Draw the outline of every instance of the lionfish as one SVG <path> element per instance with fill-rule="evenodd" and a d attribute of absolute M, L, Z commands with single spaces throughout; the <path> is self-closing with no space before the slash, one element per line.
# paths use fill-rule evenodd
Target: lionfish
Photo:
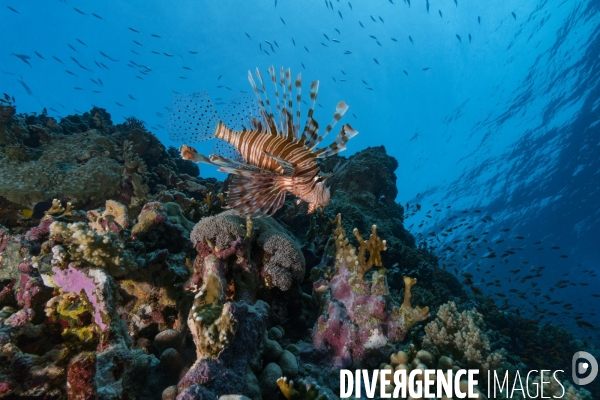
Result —
<path fill-rule="evenodd" d="M 312 101 L 304 128 L 300 129 L 301 107 L 301 73 L 295 79 L 296 103 L 295 121 L 293 115 L 292 83 L 290 69 L 280 69 L 279 86 L 274 68 L 271 66 L 268 71 L 275 88 L 275 117 L 260 71 L 256 69 L 256 76 L 260 90 L 250 70 L 247 76 L 258 101 L 245 105 L 236 102 L 225 116 L 233 122 L 228 127 L 218 115 L 207 93 L 203 92 L 189 95 L 179 95 L 175 97 L 169 120 L 170 139 L 191 139 L 197 142 L 214 138 L 222 139 L 235 149 L 234 157 L 212 154 L 208 157 L 199 154 L 193 147 L 183 144 L 179 150 L 184 159 L 211 164 L 219 167 L 219 171 L 234 174 L 229 186 L 227 204 L 243 216 L 262 216 L 274 214 L 284 203 L 287 192 L 298 197 L 298 202 L 309 202 L 308 213 L 314 212 L 316 208 L 328 205 L 330 198 L 330 188 L 325 185 L 328 179 L 344 167 L 337 164 L 331 173 L 322 173 L 316 159 L 323 159 L 345 150 L 347 141 L 359 133 L 348 124 L 344 125 L 333 143 L 326 147 L 316 148 L 349 108 L 344 101 L 338 102 L 332 122 L 325 128 L 324 134 L 319 135 L 319 124 L 313 117 L 320 81 L 313 81 L 310 87 L 310 97 Z M 241 129 L 235 130 L 232 125 L 240 124 Z M 282 99 L 278 96 L 281 87 Z"/>

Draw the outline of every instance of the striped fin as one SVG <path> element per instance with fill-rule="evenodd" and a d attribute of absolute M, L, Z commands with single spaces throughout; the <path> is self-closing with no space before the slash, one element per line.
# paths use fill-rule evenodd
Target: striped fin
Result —
<path fill-rule="evenodd" d="M 285 175 L 291 176 L 295 173 L 295 168 L 293 164 L 281 158 L 277 157 L 266 151 L 263 153 L 269 157 L 275 160 L 281 167 L 284 171 Z"/>
<path fill-rule="evenodd" d="M 265 108 L 263 115 L 262 114 L 265 125 L 268 127 L 269 132 L 273 135 L 277 135 L 278 132 L 270 102 L 262 77 L 258 68 L 256 68 L 256 74 L 261 86 L 262 91 L 265 97 L 265 103 L 268 108 L 268 110 Z"/>
<path fill-rule="evenodd" d="M 314 148 L 313 144 L 318 136 L 318 123 L 313 117 L 316 101 L 318 94 L 319 81 L 313 81 L 311 84 L 310 93 L 310 97 L 312 101 L 311 107 L 308 112 L 308 116 L 307 120 L 301 139 L 301 141 L 305 140 L 305 146 L 308 148 Z"/>
<path fill-rule="evenodd" d="M 227 198 L 228 207 L 234 209 L 242 216 L 247 216 L 260 217 L 268 215 L 272 215 L 284 204 L 286 192 L 285 186 L 280 184 L 281 177 L 273 174 L 262 174 L 245 171 L 225 169 L 227 172 L 235 174 L 229 185 L 228 197 Z"/>
<path fill-rule="evenodd" d="M 312 145 L 313 146 L 308 148 L 312 149 L 318 145 L 328 134 L 337 123 L 342 117 L 349 108 L 347 104 L 343 101 L 341 101 L 336 105 L 336 110 L 331 123 L 327 126 L 323 135 L 318 137 Z M 338 139 L 342 133 L 345 130 L 343 128 L 339 135 L 338 133 Z"/>
<path fill-rule="evenodd" d="M 300 140 L 300 129 L 301 107 L 301 85 L 302 87 L 301 73 L 299 73 L 296 78 L 295 85 L 297 92 L 296 97 L 297 107 L 296 116 L 295 131 L 295 135 L 298 140 Z"/>
<path fill-rule="evenodd" d="M 283 127 L 282 119 L 281 104 L 279 97 L 278 87 L 277 82 L 275 71 L 272 65 L 268 70 L 272 82 L 274 87 L 277 115 L 277 130 L 280 135 Z"/>
<path fill-rule="evenodd" d="M 183 143 L 195 143 L 205 141 L 213 138 L 214 130 L 220 120 L 216 110 L 210 99 L 208 93 L 204 92 L 182 95 L 174 95 L 169 116 L 167 120 L 167 128 L 170 139 L 176 142 Z"/>
<path fill-rule="evenodd" d="M 328 147 L 322 148 L 313 153 L 319 158 L 326 158 L 333 155 L 338 154 L 346 149 L 346 143 L 351 139 L 359 133 L 355 130 L 347 123 L 338 134 L 334 142 L 329 145 Z"/>

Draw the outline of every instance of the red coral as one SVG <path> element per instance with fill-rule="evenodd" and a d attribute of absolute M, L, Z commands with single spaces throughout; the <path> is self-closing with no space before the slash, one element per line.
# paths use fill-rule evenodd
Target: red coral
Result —
<path fill-rule="evenodd" d="M 96 386 L 95 381 L 96 365 L 95 355 L 92 353 L 81 353 L 74 358 L 70 363 L 67 370 L 67 393 L 69 399 L 84 400 L 96 399 Z"/>

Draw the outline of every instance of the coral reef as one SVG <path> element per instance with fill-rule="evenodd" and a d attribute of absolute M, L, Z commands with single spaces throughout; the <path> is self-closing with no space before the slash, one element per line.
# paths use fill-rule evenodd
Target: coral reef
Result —
<path fill-rule="evenodd" d="M 437 259 L 425 245 L 419 245 L 404 226 L 404 208 L 396 202 L 396 160 L 386 154 L 384 147 L 368 148 L 348 158 L 332 157 L 320 166 L 329 171 L 341 159 L 349 164 L 331 179 L 332 197 L 329 206 L 308 216 L 305 207 L 289 199 L 274 218 L 243 219 L 226 210 L 227 181 L 199 177 L 199 168 L 164 146 L 134 116 L 115 126 L 106 110 L 98 108 L 57 121 L 45 115 L 16 114 L 10 98 L 0 104 L 0 398 L 161 399 L 281 400 L 338 398 L 339 367 L 374 369 L 494 369 L 512 376 L 525 369 L 551 369 L 558 361 L 565 365 L 575 351 L 585 349 L 597 354 L 590 346 L 554 324 L 527 320 L 495 306 L 491 299 L 464 289 L 468 284 L 437 265 Z M 565 381 L 566 398 L 585 399 L 598 396 L 593 386 L 586 387 L 592 394 Z M 29 214 L 39 202 L 45 212 Z M 430 310 L 437 316 L 424 326 Z"/>
<path fill-rule="evenodd" d="M 389 293 L 387 282 L 384 275 L 375 271 L 368 280 L 364 275 L 373 265 L 380 264 L 380 252 L 385 250 L 385 243 L 377 237 L 377 230 L 373 226 L 371 238 L 365 242 L 359 234 L 355 233 L 360 238 L 361 246 L 358 252 L 348 241 L 341 223 L 341 215 L 336 220 L 337 227 L 333 234 L 336 246 L 336 271 L 329 281 L 323 279 L 315 282 L 314 289 L 318 296 L 325 299 L 320 301 L 325 311 L 319 318 L 313 333 L 313 342 L 316 348 L 328 350 L 331 354 L 333 364 L 340 367 L 345 367 L 362 363 L 370 353 L 388 347 L 393 343 L 402 341 L 412 326 L 417 322 L 425 320 L 429 317 L 428 308 L 411 307 L 411 288 L 417 281 L 408 277 L 404 277 L 405 287 L 404 301 L 401 305 L 395 304 Z M 365 251 L 369 251 L 369 259 L 366 258 Z"/>
<path fill-rule="evenodd" d="M 422 342 L 425 348 L 438 354 L 451 354 L 467 366 L 474 368 L 480 368 L 485 371 L 493 370 L 502 365 L 504 358 L 502 352 L 497 351 L 491 352 L 490 341 L 486 332 L 482 315 L 474 309 L 466 311 L 458 312 L 456 304 L 451 301 L 439 308 L 436 319 L 425 326 L 425 335 Z"/>

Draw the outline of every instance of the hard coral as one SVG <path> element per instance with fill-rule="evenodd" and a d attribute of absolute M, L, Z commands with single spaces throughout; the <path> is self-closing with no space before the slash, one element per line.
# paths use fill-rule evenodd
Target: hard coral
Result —
<path fill-rule="evenodd" d="M 485 329 L 485 323 L 481 314 L 475 309 L 459 312 L 455 303 L 451 301 L 441 306 L 436 319 L 425 326 L 425 335 L 423 339 L 423 347 L 437 354 L 452 354 L 458 360 L 471 367 L 479 367 L 485 370 L 493 370 L 502 364 L 504 357 L 501 351 L 490 352 L 491 348 L 489 339 Z"/>
<path fill-rule="evenodd" d="M 66 224 L 65 223 L 56 221 L 50 225 L 50 239 L 56 243 L 61 245 L 67 249 L 68 257 L 68 261 L 83 261 L 95 266 L 100 267 L 105 269 L 114 276 L 120 276 L 131 270 L 135 270 L 137 267 L 130 253 L 125 249 L 123 244 L 114 233 L 110 232 L 101 236 L 82 222 Z"/>
<path fill-rule="evenodd" d="M 341 225 L 341 217 L 338 215 L 338 227 L 334 233 L 337 250 L 336 271 L 330 281 L 320 280 L 314 284 L 315 293 L 321 298 L 325 311 L 319 318 L 313 332 L 313 343 L 317 349 L 328 351 L 332 357 L 332 362 L 335 366 L 344 367 L 353 363 L 358 364 L 365 360 L 371 352 L 384 348 L 389 344 L 403 340 L 410 329 L 414 324 L 429 317 L 428 308 L 411 307 L 411 288 L 417 281 L 405 276 L 405 297 L 402 305 L 395 304 L 390 295 L 385 276 L 375 271 L 369 280 L 365 279 L 364 272 L 369 263 L 364 261 L 364 254 L 357 257 L 355 248 L 348 243 Z M 383 241 L 379 241 L 374 230 L 375 240 L 371 241 L 372 257 L 384 248 Z"/>

